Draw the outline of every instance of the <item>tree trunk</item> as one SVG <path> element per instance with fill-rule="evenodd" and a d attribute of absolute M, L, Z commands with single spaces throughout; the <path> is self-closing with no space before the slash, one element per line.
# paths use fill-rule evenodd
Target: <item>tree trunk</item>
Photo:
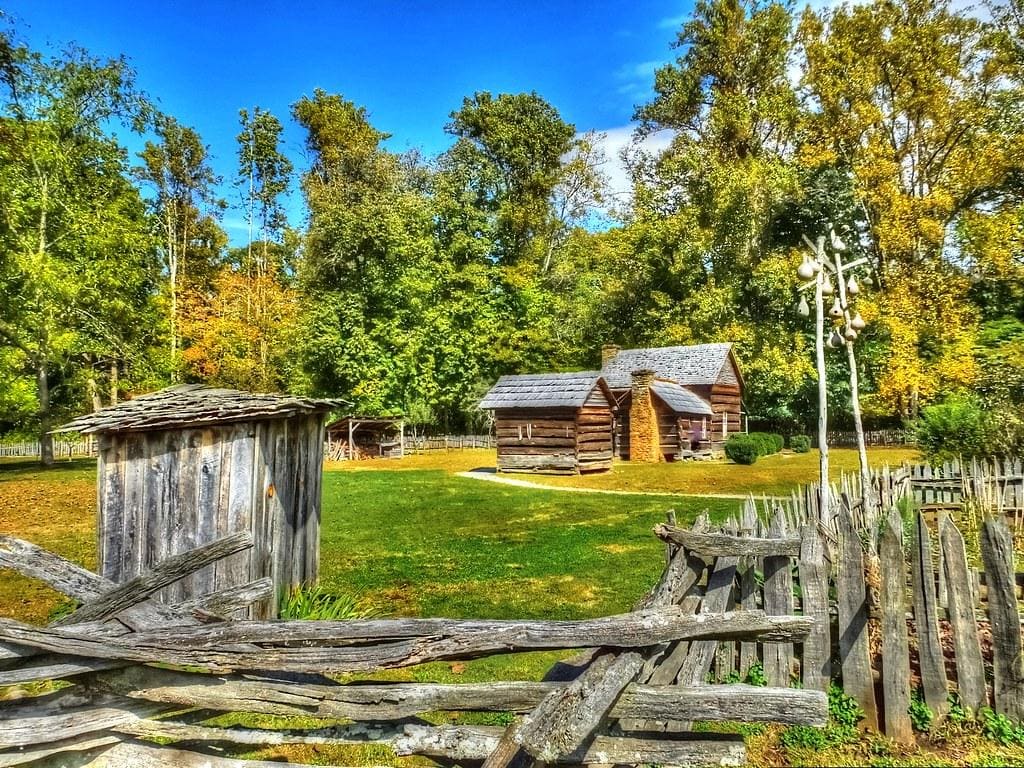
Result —
<path fill-rule="evenodd" d="M 49 467 L 54 464 L 53 439 L 49 433 L 50 425 L 50 398 L 48 377 L 45 362 L 41 361 L 37 365 L 37 397 L 39 408 L 38 412 L 40 432 L 40 461 L 43 466 Z"/>
<path fill-rule="evenodd" d="M 110 405 L 116 405 L 119 401 L 119 368 L 117 360 L 112 360 L 110 364 Z"/>

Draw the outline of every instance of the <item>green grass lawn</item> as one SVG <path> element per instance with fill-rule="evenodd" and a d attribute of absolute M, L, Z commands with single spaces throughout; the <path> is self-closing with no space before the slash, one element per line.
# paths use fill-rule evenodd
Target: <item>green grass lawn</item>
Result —
<path fill-rule="evenodd" d="M 738 512 L 739 504 L 733 500 L 580 494 L 518 488 L 451 476 L 442 470 L 326 472 L 324 488 L 320 579 L 329 587 L 362 595 L 375 607 L 393 614 L 500 618 L 523 617 L 581 618 L 624 611 L 655 582 L 664 564 L 663 549 L 650 530 L 673 507 L 681 521 L 691 520 L 704 508 L 717 520 Z"/>

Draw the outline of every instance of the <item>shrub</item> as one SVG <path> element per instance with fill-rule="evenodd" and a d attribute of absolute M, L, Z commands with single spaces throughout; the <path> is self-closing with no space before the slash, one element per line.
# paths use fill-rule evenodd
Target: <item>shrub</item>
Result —
<path fill-rule="evenodd" d="M 318 584 L 304 584 L 292 588 L 282 594 L 280 601 L 279 618 L 283 620 L 316 620 L 337 621 L 372 618 L 380 614 L 376 611 L 360 605 L 356 599 L 348 595 L 333 593 Z"/>
<path fill-rule="evenodd" d="M 925 702 L 921 693 L 918 689 L 912 693 L 908 712 L 913 728 L 920 732 L 927 732 L 930 728 L 934 718 L 933 713 Z"/>
<path fill-rule="evenodd" d="M 771 455 L 782 450 L 785 441 L 781 435 L 762 432 L 750 432 L 749 437 L 755 441 L 759 449 L 759 455 L 764 456 Z"/>
<path fill-rule="evenodd" d="M 811 444 L 810 436 L 800 434 L 791 436 L 790 441 L 790 446 L 794 453 L 804 453 L 809 452 Z"/>
<path fill-rule="evenodd" d="M 917 429 L 917 441 L 922 452 L 929 461 L 938 462 L 962 456 L 966 458 L 987 455 L 988 428 L 986 415 L 977 400 L 970 398 L 951 400 L 924 408 Z"/>
<path fill-rule="evenodd" d="M 752 465 L 756 462 L 757 458 L 761 455 L 758 444 L 752 435 L 740 434 L 734 434 L 727 439 L 725 446 L 725 454 L 729 459 L 738 464 Z"/>

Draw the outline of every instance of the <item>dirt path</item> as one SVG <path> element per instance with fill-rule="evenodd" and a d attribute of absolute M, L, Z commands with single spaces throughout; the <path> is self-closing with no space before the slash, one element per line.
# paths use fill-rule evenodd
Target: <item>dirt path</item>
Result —
<path fill-rule="evenodd" d="M 457 476 L 467 478 L 532 489 L 578 493 L 589 493 L 630 496 L 634 495 L 670 497 L 711 498 L 746 500 L 750 494 L 696 493 L 678 493 L 662 491 L 642 491 L 620 490 L 547 485 L 542 483 L 499 475 L 492 471 L 471 470 L 457 473 Z"/>

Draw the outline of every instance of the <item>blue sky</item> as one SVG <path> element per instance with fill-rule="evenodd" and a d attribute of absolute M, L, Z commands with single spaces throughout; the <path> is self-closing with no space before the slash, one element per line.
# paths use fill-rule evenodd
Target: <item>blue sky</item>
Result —
<path fill-rule="evenodd" d="M 510 92 L 536 90 L 581 130 L 607 131 L 610 156 L 627 140 L 634 106 L 649 98 L 655 67 L 675 57 L 669 46 L 692 3 L 643 0 L 572 2 L 356 2 L 240 0 L 178 1 L 0 0 L 3 10 L 14 19 L 17 35 L 37 49 L 75 42 L 99 56 L 127 55 L 138 72 L 138 85 L 156 99 L 162 109 L 197 129 L 210 147 L 217 172 L 228 179 L 234 172 L 239 109 L 258 105 L 274 112 L 286 125 L 286 152 L 302 168 L 302 131 L 288 119 L 289 105 L 318 87 L 340 94 L 367 108 L 374 126 L 391 134 L 390 149 L 418 148 L 430 156 L 444 150 L 451 142 L 443 129 L 450 112 L 475 91 Z M 230 210 L 223 221 L 235 243 L 244 236 L 237 213 Z M 238 198 L 227 184 L 223 193 L 233 205 Z"/>

